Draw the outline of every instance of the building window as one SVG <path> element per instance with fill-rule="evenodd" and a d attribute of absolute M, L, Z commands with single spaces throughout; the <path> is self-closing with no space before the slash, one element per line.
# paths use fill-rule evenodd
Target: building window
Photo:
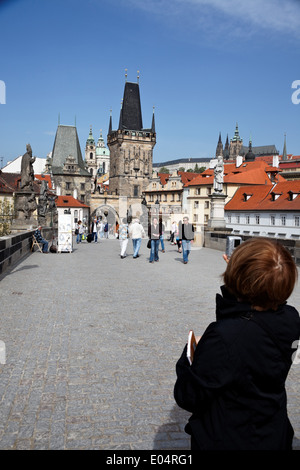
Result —
<path fill-rule="evenodd" d="M 281 225 L 284 226 L 286 225 L 286 216 L 281 216 Z"/>
<path fill-rule="evenodd" d="M 85 185 L 86 184 L 82 183 L 81 183 L 80 187 L 81 185 L 81 190 L 84 191 L 85 189 Z"/>
<path fill-rule="evenodd" d="M 194 214 L 193 219 L 194 222 L 198 222 L 198 214 Z"/>
<path fill-rule="evenodd" d="M 167 194 L 164 194 L 164 202 L 167 202 Z"/>
<path fill-rule="evenodd" d="M 239 224 L 240 222 L 240 217 L 238 214 L 236 217 L 236 223 Z"/>
<path fill-rule="evenodd" d="M 256 224 L 259 225 L 260 223 L 260 216 L 258 215 L 255 216 Z"/>
<path fill-rule="evenodd" d="M 248 215 L 246 215 L 246 224 L 249 225 L 250 223 L 250 216 Z"/>
<path fill-rule="evenodd" d="M 231 223 L 231 215 L 228 215 L 228 223 Z"/>
<path fill-rule="evenodd" d="M 201 188 L 196 188 L 195 191 L 195 195 L 200 195 L 201 191 Z"/>
<path fill-rule="evenodd" d="M 134 197 L 137 197 L 139 194 L 138 195 L 139 191 L 139 187 L 140 186 L 136 185 L 134 187 Z"/>
<path fill-rule="evenodd" d="M 93 159 L 93 153 L 91 151 L 90 155 L 90 159 Z"/>
<path fill-rule="evenodd" d="M 69 190 L 71 185 L 71 183 L 70 182 L 66 182 L 66 190 Z"/>
<path fill-rule="evenodd" d="M 294 219 L 294 225 L 298 227 L 300 226 L 300 217 L 299 216 L 295 216 Z"/>
<path fill-rule="evenodd" d="M 199 202 L 198 201 L 194 201 L 194 209 L 198 209 L 199 205 Z"/>
<path fill-rule="evenodd" d="M 270 224 L 273 226 L 275 226 L 275 216 L 273 215 L 271 215 L 270 220 Z"/>
<path fill-rule="evenodd" d="M 209 209 L 209 201 L 205 201 L 204 205 L 205 209 Z"/>

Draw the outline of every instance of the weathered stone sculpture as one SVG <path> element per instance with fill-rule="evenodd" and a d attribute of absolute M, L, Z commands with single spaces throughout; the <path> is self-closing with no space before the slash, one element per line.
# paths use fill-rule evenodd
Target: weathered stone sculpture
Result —
<path fill-rule="evenodd" d="M 30 144 L 27 144 L 26 149 L 26 153 L 23 155 L 21 163 L 21 178 L 20 189 L 33 189 L 34 174 L 33 163 L 35 162 L 36 158 L 37 157 L 32 157 L 32 150 Z"/>
<path fill-rule="evenodd" d="M 47 212 L 48 206 L 48 197 L 47 193 L 48 189 L 48 185 L 47 181 L 43 180 L 41 183 L 40 193 L 39 197 L 38 206 L 38 216 L 39 224 L 43 225 L 42 221 L 45 217 Z"/>
<path fill-rule="evenodd" d="M 214 177 L 213 188 L 215 193 L 223 193 L 224 171 L 223 156 L 218 156 L 217 164 L 216 165 L 214 169 Z"/>
<path fill-rule="evenodd" d="M 27 228 L 25 227 L 36 225 L 37 223 L 36 219 L 34 219 L 33 214 L 36 211 L 37 207 L 33 183 L 34 181 L 34 175 L 33 164 L 36 158 L 32 156 L 32 151 L 31 146 L 27 143 L 26 149 L 26 153 L 23 155 L 21 165 L 21 172 L 20 189 L 15 192 L 15 215 L 16 217 L 12 225 L 12 229 Z"/>

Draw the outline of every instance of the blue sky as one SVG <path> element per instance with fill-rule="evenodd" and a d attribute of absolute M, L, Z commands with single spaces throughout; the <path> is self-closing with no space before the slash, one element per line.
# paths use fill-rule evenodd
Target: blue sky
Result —
<path fill-rule="evenodd" d="M 91 124 L 96 141 L 101 129 L 106 143 L 110 111 L 112 108 L 113 129 L 118 127 L 120 106 L 123 95 L 126 69 L 129 81 L 136 82 L 138 70 L 144 128 L 150 127 L 154 105 L 156 123 L 157 143 L 154 149 L 154 163 L 177 158 L 213 158 L 220 131 L 224 145 L 227 135 L 232 139 L 237 121 L 244 144 L 248 145 L 250 134 L 254 146 L 275 144 L 282 153 L 285 132 L 288 153 L 300 155 L 300 104 L 292 103 L 292 95 L 300 99 L 300 87 L 293 89 L 291 84 L 300 78 L 300 1 L 294 0 L 255 0 L 248 2 L 236 0 L 8 0 L 0 2 L 0 78 L 2 85 L 0 93 L 0 156 L 4 163 L 25 153 L 27 143 L 31 144 L 34 156 L 45 157 L 52 150 L 59 117 L 62 125 L 76 125 L 83 155 Z M 3 98 L 3 82 L 6 86 Z"/>

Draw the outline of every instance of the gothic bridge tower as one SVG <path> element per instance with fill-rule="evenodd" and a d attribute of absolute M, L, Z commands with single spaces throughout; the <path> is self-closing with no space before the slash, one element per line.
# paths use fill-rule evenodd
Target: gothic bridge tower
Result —
<path fill-rule="evenodd" d="M 107 142 L 110 152 L 109 193 L 112 195 L 126 196 L 130 198 L 137 198 L 140 200 L 143 192 L 147 187 L 152 176 L 153 149 L 156 143 L 155 120 L 153 110 L 152 123 L 151 128 L 143 129 L 142 118 L 139 84 L 126 81 L 120 115 L 119 126 L 117 130 L 112 130 L 112 116 L 110 116 L 109 129 L 107 138 Z"/>

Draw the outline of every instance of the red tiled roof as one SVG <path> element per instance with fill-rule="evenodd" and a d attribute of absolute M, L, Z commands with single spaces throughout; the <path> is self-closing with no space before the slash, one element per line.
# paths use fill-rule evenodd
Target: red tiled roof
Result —
<path fill-rule="evenodd" d="M 50 174 L 41 175 L 35 174 L 35 178 L 41 181 L 46 180 L 48 184 L 48 189 L 52 189 L 52 185 L 51 178 Z"/>
<path fill-rule="evenodd" d="M 160 183 L 164 186 L 167 182 L 168 181 L 170 176 L 171 176 L 171 174 L 163 173 L 158 173 L 158 177 L 160 178 Z"/>
<path fill-rule="evenodd" d="M 199 173 L 187 172 L 182 171 L 178 171 L 177 175 L 181 177 L 181 182 L 185 185 L 194 178 L 199 175 Z M 160 179 L 161 184 L 164 186 L 168 181 L 172 175 L 173 174 L 165 173 L 158 173 L 158 176 Z"/>
<path fill-rule="evenodd" d="M 1 172 L 0 170 L 0 193 L 12 194 L 19 189 L 21 178 L 21 174 L 19 173 L 15 173 Z M 34 181 L 33 184 L 33 188 L 36 195 L 40 193 L 40 185 L 39 183 Z"/>
<path fill-rule="evenodd" d="M 224 164 L 224 183 L 243 184 L 273 184 L 268 176 L 268 173 L 277 173 L 281 171 L 278 168 L 272 167 L 262 160 L 258 161 L 257 160 L 253 162 L 244 162 L 237 168 L 235 164 Z M 214 174 L 214 169 L 207 169 L 192 180 L 185 186 L 193 186 L 213 184 Z M 285 181 L 285 179 L 278 174 L 277 177 L 278 181 Z"/>
<path fill-rule="evenodd" d="M 76 199 L 72 196 L 57 196 L 57 198 L 55 202 L 57 207 L 76 207 L 87 208 L 90 206 L 88 206 Z"/>
<path fill-rule="evenodd" d="M 280 210 L 284 211 L 289 210 L 296 211 L 300 211 L 300 181 L 294 180 L 296 181 L 287 181 L 278 183 L 270 188 L 270 185 L 261 185 L 243 186 L 238 188 L 231 200 L 225 205 L 225 210 L 242 211 L 251 211 L 255 210 L 264 211 L 276 211 Z M 245 199 L 245 193 L 246 194 L 251 197 Z M 291 194 L 295 194 L 295 198 L 291 198 Z"/>
<path fill-rule="evenodd" d="M 188 172 L 178 171 L 178 175 L 182 176 L 181 177 L 182 184 L 185 185 L 199 175 L 199 173 Z"/>

